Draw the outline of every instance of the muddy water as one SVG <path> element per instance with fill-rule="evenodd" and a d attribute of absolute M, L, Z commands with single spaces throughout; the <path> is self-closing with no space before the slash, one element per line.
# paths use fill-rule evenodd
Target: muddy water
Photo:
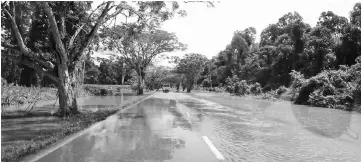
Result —
<path fill-rule="evenodd" d="M 207 135 L 219 150 L 225 157 L 227 161 L 353 161 L 357 162 L 361 161 L 361 129 L 361 114 L 331 109 L 302 106 L 292 104 L 284 102 L 274 102 L 251 99 L 244 99 L 228 97 L 212 96 L 207 96 L 208 100 L 186 99 L 179 102 L 185 106 L 195 108 L 194 114 L 202 114 L 203 118 L 198 127 L 198 132 L 203 135 Z M 223 105 L 208 101 L 217 101 Z"/>

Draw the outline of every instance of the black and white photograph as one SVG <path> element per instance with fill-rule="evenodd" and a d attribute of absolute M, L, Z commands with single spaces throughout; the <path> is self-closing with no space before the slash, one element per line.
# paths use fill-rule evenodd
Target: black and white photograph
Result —
<path fill-rule="evenodd" d="M 361 162 L 361 0 L 222 0 L 218 1 L 1 1 L 1 162 Z"/>

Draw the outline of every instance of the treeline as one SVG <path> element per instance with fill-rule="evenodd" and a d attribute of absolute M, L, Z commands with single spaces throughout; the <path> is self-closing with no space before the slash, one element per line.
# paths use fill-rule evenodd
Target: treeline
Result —
<path fill-rule="evenodd" d="M 356 3 L 350 14 L 349 19 L 335 14 L 332 11 L 322 12 L 316 26 L 312 27 L 308 24 L 304 22 L 302 17 L 298 12 L 288 13 L 283 16 L 276 22 L 266 27 L 261 33 L 261 38 L 259 43 L 255 42 L 256 29 L 251 27 L 241 31 L 236 31 L 229 45 L 216 56 L 211 59 L 200 73 L 197 83 L 206 86 L 211 82 L 213 86 L 224 85 L 233 93 L 243 94 L 250 93 L 251 87 L 260 87 L 263 93 L 277 90 L 282 93 L 287 91 L 279 89 L 291 88 L 292 90 L 290 98 L 297 103 L 310 104 L 315 106 L 332 107 L 343 107 L 352 103 L 360 97 L 361 73 L 361 3 Z"/>

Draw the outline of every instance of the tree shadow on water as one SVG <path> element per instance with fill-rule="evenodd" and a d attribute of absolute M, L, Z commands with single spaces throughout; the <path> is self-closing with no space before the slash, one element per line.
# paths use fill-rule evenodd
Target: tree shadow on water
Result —
<path fill-rule="evenodd" d="M 317 135 L 329 138 L 338 138 L 344 134 L 349 136 L 350 138 L 357 139 L 360 137 L 357 133 L 350 129 L 350 125 L 352 114 L 351 112 L 340 110 L 325 108 L 310 107 L 301 105 L 296 105 L 292 104 L 292 110 L 295 117 L 302 126 L 307 130 Z"/>

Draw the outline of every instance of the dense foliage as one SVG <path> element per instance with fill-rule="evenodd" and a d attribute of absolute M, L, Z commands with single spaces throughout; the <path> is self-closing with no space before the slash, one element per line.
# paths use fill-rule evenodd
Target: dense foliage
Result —
<path fill-rule="evenodd" d="M 349 19 L 337 15 L 331 11 L 321 13 L 317 25 L 313 27 L 303 21 L 302 16 L 297 12 L 291 12 L 284 15 L 276 22 L 267 26 L 261 33 L 259 43 L 255 42 L 256 30 L 252 27 L 239 31 L 235 31 L 233 37 L 228 45 L 214 57 L 206 62 L 195 83 L 207 87 L 224 85 L 226 91 L 239 95 L 246 95 L 250 94 L 259 96 L 261 98 L 278 98 L 289 99 L 300 104 L 308 104 L 314 106 L 348 109 L 361 100 L 360 89 L 361 85 L 360 64 L 357 60 L 359 60 L 361 55 L 361 3 L 356 3 L 353 9 L 350 13 Z"/>
<path fill-rule="evenodd" d="M 176 69 L 177 73 L 181 74 L 185 76 L 186 82 L 187 92 L 191 92 L 193 86 L 203 69 L 207 60 L 207 58 L 203 55 L 195 53 L 189 53 L 191 54 L 187 54 L 180 59 L 178 58 L 175 60 L 177 64 Z"/>

